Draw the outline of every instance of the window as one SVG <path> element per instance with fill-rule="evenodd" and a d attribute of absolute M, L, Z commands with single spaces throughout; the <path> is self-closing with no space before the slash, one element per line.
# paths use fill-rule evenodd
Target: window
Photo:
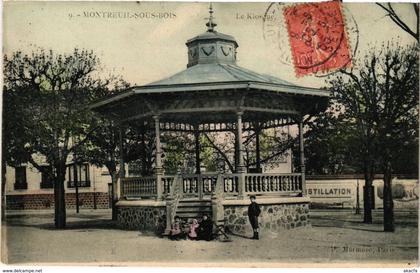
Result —
<path fill-rule="evenodd" d="M 75 187 L 75 178 L 74 180 L 75 174 L 75 168 L 77 177 L 78 187 L 90 187 L 89 170 L 89 165 L 87 164 L 80 164 L 76 165 L 74 164 L 70 164 L 72 165 L 68 165 L 67 169 L 68 187 L 71 188 Z"/>
<path fill-rule="evenodd" d="M 54 181 L 51 177 L 52 171 L 52 167 L 50 166 L 43 166 L 41 172 L 42 177 L 41 178 L 41 183 L 40 185 L 41 189 L 48 189 L 53 188 L 54 184 L 53 186 Z"/>
<path fill-rule="evenodd" d="M 27 189 L 27 183 L 26 170 L 26 166 L 15 167 L 15 182 L 14 186 L 15 190 L 26 189 Z"/>

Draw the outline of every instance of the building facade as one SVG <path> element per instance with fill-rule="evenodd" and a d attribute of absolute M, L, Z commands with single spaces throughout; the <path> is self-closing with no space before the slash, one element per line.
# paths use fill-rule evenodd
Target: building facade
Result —
<path fill-rule="evenodd" d="M 5 189 L 6 199 L 6 209 L 49 209 L 54 208 L 54 186 L 52 180 L 30 164 L 26 164 L 15 168 L 8 166 L 6 168 L 6 185 Z M 100 168 L 86 163 L 75 165 L 71 163 L 67 165 L 66 180 L 65 179 L 66 204 L 67 208 L 74 208 L 76 205 L 76 193 L 74 180 L 75 166 L 78 179 L 79 208 L 100 209 L 109 208 L 110 204 L 110 197 L 111 178 L 106 168 Z"/>

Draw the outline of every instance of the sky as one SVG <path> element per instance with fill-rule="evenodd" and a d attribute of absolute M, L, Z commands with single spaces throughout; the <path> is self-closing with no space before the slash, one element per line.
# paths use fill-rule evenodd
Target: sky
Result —
<path fill-rule="evenodd" d="M 120 74 L 131 84 L 142 85 L 167 77 L 186 68 L 187 60 L 187 49 L 184 43 L 191 38 L 206 31 L 205 23 L 208 16 L 208 3 L 146 2 L 4 2 L 3 33 L 3 52 L 8 55 L 17 50 L 28 52 L 37 48 L 51 49 L 59 53 L 72 51 L 75 47 L 93 50 L 100 58 L 105 71 Z M 274 18 L 275 27 L 279 34 L 278 41 L 263 38 L 269 28 L 264 27 L 262 18 L 270 3 L 225 3 L 217 2 L 213 4 L 217 31 L 234 36 L 239 44 L 237 64 L 256 72 L 271 75 L 296 84 L 311 87 L 322 87 L 325 83 L 325 78 L 312 76 L 296 77 L 293 65 L 283 63 L 286 55 L 290 54 L 287 32 L 282 18 Z M 358 39 L 356 59 L 372 45 L 378 46 L 391 40 L 406 44 L 413 43 L 414 39 L 399 28 L 387 17 L 382 9 L 373 3 L 344 3 L 343 9 L 352 52 L 355 48 Z M 414 11 L 411 10 L 411 4 L 398 3 L 396 8 L 410 27 L 416 24 Z M 358 34 L 354 31 L 356 25 L 359 30 Z"/>

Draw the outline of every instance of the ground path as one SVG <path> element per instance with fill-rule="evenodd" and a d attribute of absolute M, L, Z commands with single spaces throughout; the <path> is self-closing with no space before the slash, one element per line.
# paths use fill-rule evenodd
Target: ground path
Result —
<path fill-rule="evenodd" d="M 418 251 L 418 215 L 416 211 L 396 211 L 396 233 L 382 233 L 382 211 L 374 211 L 374 223 L 370 225 L 360 223 L 363 215 L 356 215 L 350 210 L 311 210 L 312 227 L 286 231 L 279 234 L 266 233 L 261 234 L 261 240 L 256 241 L 237 236 L 232 236 L 232 242 L 217 242 L 172 241 L 149 234 L 142 234 L 136 231 L 126 231 L 117 229 L 114 223 L 109 219 L 111 214 L 110 210 L 83 210 L 78 214 L 68 209 L 68 228 L 64 230 L 53 230 L 53 211 L 16 211 L 8 212 L 6 225 L 2 227 L 7 239 L 2 249 L 7 249 L 7 254 L 3 261 L 7 263 L 82 263 L 103 262 L 110 264 L 131 262 L 135 263 L 142 262 L 164 264 L 174 262 L 191 263 L 189 262 L 202 263 L 210 262 L 219 267 L 221 262 L 231 262 L 253 264 L 257 262 L 297 263 L 366 262 L 394 262 L 410 264 L 417 263 Z"/>

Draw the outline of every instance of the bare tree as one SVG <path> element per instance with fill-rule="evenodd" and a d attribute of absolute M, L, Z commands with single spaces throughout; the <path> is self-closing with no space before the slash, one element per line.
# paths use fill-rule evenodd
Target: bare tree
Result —
<path fill-rule="evenodd" d="M 54 183 L 55 211 L 55 228 L 66 228 L 66 216 L 64 183 L 67 168 L 66 164 L 75 150 L 83 146 L 96 128 L 92 127 L 92 115 L 87 106 L 93 97 L 95 92 L 102 89 L 110 83 L 113 79 L 101 80 L 96 73 L 100 68 L 100 61 L 92 51 L 75 49 L 71 54 L 55 54 L 52 50 L 46 51 L 41 49 L 34 51 L 30 54 L 25 54 L 19 51 L 4 57 L 4 88 L 3 97 L 4 101 L 3 138 L 4 145 L 3 154 L 4 161 L 13 166 L 29 162 L 41 172 L 45 173 Z M 40 162 L 40 158 L 50 166 L 46 168 Z"/>
<path fill-rule="evenodd" d="M 404 31 L 411 35 L 412 36 L 418 41 L 419 41 L 419 4 L 417 3 L 413 3 L 411 4 L 416 16 L 416 25 L 414 28 L 409 26 L 404 20 L 404 18 L 398 14 L 398 13 L 394 8 L 392 3 L 378 3 L 376 4 L 382 8 L 382 9 L 386 11 L 388 17 L 398 26 Z"/>
<path fill-rule="evenodd" d="M 335 102 L 343 106 L 344 110 L 340 114 L 347 125 L 354 140 L 357 145 L 359 153 L 357 157 L 364 169 L 365 177 L 365 222 L 371 222 L 370 201 L 373 175 L 376 170 L 384 173 L 384 231 L 394 231 L 393 203 L 391 186 L 393 167 L 398 161 L 404 160 L 405 155 L 401 152 L 406 146 L 418 140 L 419 91 L 418 86 L 418 49 L 416 45 L 404 47 L 397 44 L 389 43 L 378 50 L 373 48 L 364 58 L 356 70 L 340 70 L 341 73 L 331 80 L 331 88 Z"/>

